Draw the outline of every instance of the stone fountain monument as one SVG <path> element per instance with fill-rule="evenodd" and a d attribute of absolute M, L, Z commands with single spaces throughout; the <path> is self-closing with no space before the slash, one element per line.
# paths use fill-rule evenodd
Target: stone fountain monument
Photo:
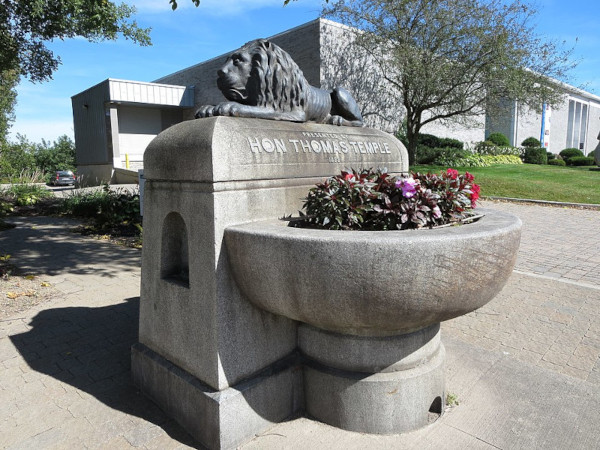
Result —
<path fill-rule="evenodd" d="M 375 232 L 352 232 L 291 228 L 277 218 L 298 212 L 310 186 L 348 167 L 386 167 L 391 174 L 408 172 L 407 149 L 391 135 L 363 127 L 359 108 L 349 93 L 340 87 L 329 92 L 310 86 L 288 54 L 268 41 L 257 39 L 232 54 L 219 72 L 218 85 L 228 102 L 199 108 L 196 119 L 168 128 L 151 143 L 145 153 L 144 237 L 139 332 L 139 342 L 132 347 L 132 373 L 137 386 L 208 448 L 233 448 L 278 422 L 302 413 L 339 428 L 368 433 L 400 433 L 424 426 L 444 411 L 444 354 L 439 323 L 481 307 L 499 292 L 513 269 L 520 239 L 520 222 L 516 217 L 490 210 L 475 224 L 434 230 Z"/>

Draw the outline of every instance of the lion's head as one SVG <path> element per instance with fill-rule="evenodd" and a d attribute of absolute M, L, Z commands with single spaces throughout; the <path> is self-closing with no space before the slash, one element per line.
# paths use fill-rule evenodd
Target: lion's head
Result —
<path fill-rule="evenodd" d="M 258 39 L 248 43 L 230 55 L 225 64 L 218 72 L 217 86 L 228 100 L 248 105 L 268 107 L 278 111 L 290 111 L 304 108 L 309 85 L 302 72 L 289 54 L 276 45 L 264 39 Z"/>

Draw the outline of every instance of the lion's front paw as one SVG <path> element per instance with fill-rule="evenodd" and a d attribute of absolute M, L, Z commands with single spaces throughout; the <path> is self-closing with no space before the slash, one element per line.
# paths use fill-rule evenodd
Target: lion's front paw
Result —
<path fill-rule="evenodd" d="M 195 114 L 195 118 L 204 118 L 213 116 L 215 107 L 212 105 L 204 105 L 199 108 Z"/>
<path fill-rule="evenodd" d="M 232 116 L 234 117 L 239 115 L 241 104 L 234 102 L 224 102 L 214 107 L 214 115 L 223 116 Z"/>

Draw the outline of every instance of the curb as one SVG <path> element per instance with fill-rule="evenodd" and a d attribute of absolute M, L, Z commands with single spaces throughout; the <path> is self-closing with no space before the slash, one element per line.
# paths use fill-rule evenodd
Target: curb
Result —
<path fill-rule="evenodd" d="M 600 210 L 600 204 L 574 203 L 566 202 L 562 202 L 542 200 L 532 199 L 512 198 L 508 197 L 486 196 L 482 196 L 481 199 L 484 200 L 502 201 L 506 202 L 523 203 L 530 203 L 538 205 L 559 207 L 574 208 L 587 209 Z"/>

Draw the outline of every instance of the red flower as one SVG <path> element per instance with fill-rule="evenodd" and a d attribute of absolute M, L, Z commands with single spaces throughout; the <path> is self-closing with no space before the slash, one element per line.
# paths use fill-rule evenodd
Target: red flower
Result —
<path fill-rule="evenodd" d="M 476 206 L 476 202 L 479 198 L 480 190 L 480 186 L 476 184 L 473 184 L 471 188 L 471 197 L 470 195 L 471 202 L 471 206 L 474 208 Z"/>
<path fill-rule="evenodd" d="M 353 181 L 354 179 L 354 174 L 350 173 L 344 173 L 344 180 L 349 181 Z"/>
<path fill-rule="evenodd" d="M 474 181 L 474 176 L 467 171 L 466 170 L 464 177 L 466 181 L 470 183 Z"/>
<path fill-rule="evenodd" d="M 448 168 L 446 174 L 449 177 L 453 180 L 455 180 L 458 176 L 458 171 L 454 169 Z"/>

